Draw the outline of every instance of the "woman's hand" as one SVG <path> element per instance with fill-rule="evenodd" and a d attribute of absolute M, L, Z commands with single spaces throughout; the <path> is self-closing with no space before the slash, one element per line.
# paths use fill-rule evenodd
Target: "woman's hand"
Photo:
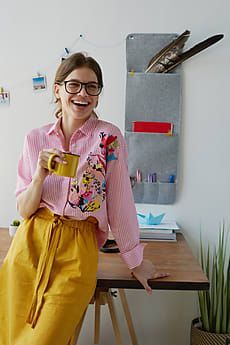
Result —
<path fill-rule="evenodd" d="M 33 214 L 34 214 L 40 206 L 41 199 L 42 197 L 43 183 L 46 177 L 52 173 L 48 169 L 48 162 L 49 158 L 52 154 L 56 154 L 59 156 L 54 157 L 54 161 L 59 162 L 65 164 L 63 152 L 57 149 L 46 149 L 41 151 L 40 152 L 38 158 L 36 170 L 33 176 L 32 180 L 27 189 L 20 193 L 17 198 L 18 210 L 21 216 L 25 219 L 29 218 Z"/>
<path fill-rule="evenodd" d="M 164 272 L 157 272 L 155 268 L 151 261 L 149 260 L 144 259 L 140 265 L 136 267 L 131 270 L 133 276 L 142 284 L 146 291 L 150 294 L 152 293 L 152 289 L 151 288 L 148 284 L 148 279 L 154 279 L 161 278 L 169 276 L 169 274 Z"/>
<path fill-rule="evenodd" d="M 48 163 L 49 157 L 53 154 L 57 154 L 58 156 L 53 159 L 53 160 L 62 164 L 66 164 L 65 163 L 63 152 L 55 148 L 51 149 L 45 149 L 39 152 L 38 160 L 37 165 L 36 172 L 35 170 L 34 178 L 37 179 L 45 180 L 46 177 L 51 173 L 48 169 Z"/>

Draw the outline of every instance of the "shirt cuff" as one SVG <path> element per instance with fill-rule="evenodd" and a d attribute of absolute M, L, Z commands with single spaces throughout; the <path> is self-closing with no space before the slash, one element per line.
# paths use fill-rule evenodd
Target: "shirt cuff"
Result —
<path fill-rule="evenodd" d="M 146 245 L 139 243 L 141 244 L 139 244 L 129 251 L 124 253 L 121 253 L 122 258 L 125 262 L 130 270 L 131 269 L 140 265 L 143 259 L 143 255 L 144 247 Z"/>

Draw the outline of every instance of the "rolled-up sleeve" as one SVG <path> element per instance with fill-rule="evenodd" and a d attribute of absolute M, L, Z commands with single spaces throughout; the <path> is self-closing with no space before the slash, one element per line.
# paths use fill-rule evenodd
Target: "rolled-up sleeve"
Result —
<path fill-rule="evenodd" d="M 23 151 L 19 160 L 17 173 L 17 177 L 16 188 L 15 193 L 16 197 L 28 187 L 32 180 L 31 167 L 29 157 L 29 147 L 28 138 L 26 135 L 24 142 L 24 144 Z"/>
<path fill-rule="evenodd" d="M 140 244 L 139 235 L 139 228 L 136 214 L 136 210 L 131 187 L 127 163 L 127 148 L 125 140 L 119 129 L 114 137 L 116 137 L 117 143 L 113 153 L 107 161 L 106 179 L 107 201 L 107 211 L 110 228 L 120 250 L 121 255 L 127 266 L 131 269 L 142 264 L 144 244 Z"/>

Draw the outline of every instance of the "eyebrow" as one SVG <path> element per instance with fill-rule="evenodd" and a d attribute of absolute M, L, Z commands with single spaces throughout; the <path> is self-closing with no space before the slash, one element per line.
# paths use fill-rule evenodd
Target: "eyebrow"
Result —
<path fill-rule="evenodd" d="M 80 81 L 81 80 L 75 79 L 70 79 L 66 81 L 70 82 L 68 81 L 74 82 L 76 82 L 85 83 Z M 94 81 L 89 81 L 86 83 L 94 83 L 98 84 L 98 82 Z"/>

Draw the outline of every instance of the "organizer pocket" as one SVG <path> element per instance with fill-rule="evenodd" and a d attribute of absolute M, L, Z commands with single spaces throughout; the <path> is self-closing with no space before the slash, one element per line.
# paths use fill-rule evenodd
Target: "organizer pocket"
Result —
<path fill-rule="evenodd" d="M 127 66 L 127 70 L 130 71 L 135 70 L 133 71 L 143 72 L 145 71 L 151 58 L 159 52 L 163 48 L 168 44 L 172 42 L 179 35 L 176 33 L 129 33 L 126 39 Z"/>
<path fill-rule="evenodd" d="M 159 185 L 158 200 L 158 204 L 171 204 L 175 202 L 176 196 L 176 183 L 161 183 L 160 181 Z"/>
<path fill-rule="evenodd" d="M 178 136 L 168 136 L 160 134 L 144 133 L 125 132 L 125 136 L 128 147 L 129 157 L 128 164 L 129 168 L 129 172 L 131 176 L 136 176 L 136 171 L 137 169 L 141 170 L 142 174 L 142 182 L 147 181 L 147 177 L 149 173 L 157 173 L 157 175 L 161 180 L 167 176 L 173 175 L 177 176 L 177 167 L 178 145 Z"/>
<path fill-rule="evenodd" d="M 134 198 L 136 203 L 140 203 L 161 204 L 171 204 L 175 202 L 176 194 L 176 183 L 154 183 L 140 182 L 135 184 L 133 187 L 133 192 Z"/>
<path fill-rule="evenodd" d="M 179 129 L 181 106 L 181 81 L 179 73 L 171 74 L 145 73 L 135 73 L 133 76 L 128 74 L 127 77 L 126 106 L 125 127 L 126 131 L 132 131 L 132 122 L 135 121 L 170 122 L 174 124 L 174 134 L 179 134 Z"/>
<path fill-rule="evenodd" d="M 129 159 L 128 163 L 130 176 L 135 177 L 137 170 L 141 171 L 142 178 L 142 182 L 136 182 L 133 187 L 134 199 L 136 203 L 171 204 L 175 201 L 176 192 L 175 183 L 169 183 L 170 174 L 174 176 L 176 182 L 177 172 L 178 136 L 167 136 L 159 134 L 126 132 L 125 135 L 128 146 L 129 154 Z M 148 175 L 151 173 L 156 173 L 157 179 L 157 183 L 148 183 Z"/>

